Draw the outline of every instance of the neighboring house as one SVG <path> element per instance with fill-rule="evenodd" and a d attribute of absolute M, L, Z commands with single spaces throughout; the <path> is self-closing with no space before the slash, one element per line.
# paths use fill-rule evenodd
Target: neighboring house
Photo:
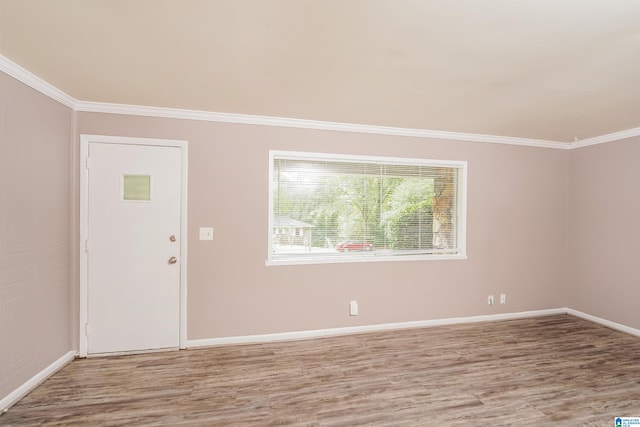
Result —
<path fill-rule="evenodd" d="M 286 245 L 299 245 L 310 246 L 312 239 L 312 231 L 313 225 L 288 217 L 275 216 L 274 219 L 273 229 L 274 243 Z"/>

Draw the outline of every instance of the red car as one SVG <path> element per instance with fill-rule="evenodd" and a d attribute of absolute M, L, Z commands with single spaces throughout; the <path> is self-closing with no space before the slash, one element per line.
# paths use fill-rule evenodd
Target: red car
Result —
<path fill-rule="evenodd" d="M 343 252 L 356 251 L 369 251 L 373 250 L 373 244 L 368 242 L 360 241 L 347 240 L 340 243 L 336 246 L 336 250 Z"/>

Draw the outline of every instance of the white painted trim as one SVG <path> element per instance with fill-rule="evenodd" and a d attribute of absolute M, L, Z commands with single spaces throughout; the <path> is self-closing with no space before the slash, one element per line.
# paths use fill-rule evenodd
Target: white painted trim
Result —
<path fill-rule="evenodd" d="M 282 159 L 337 162 L 369 163 L 376 165 L 393 165 L 455 168 L 459 171 L 460 175 L 457 181 L 458 189 L 457 196 L 459 226 L 458 230 L 460 245 L 456 253 L 410 254 L 402 254 L 397 251 L 393 254 L 375 251 L 358 253 L 360 254 L 321 253 L 305 255 L 300 254 L 280 259 L 273 259 L 273 215 L 269 215 L 268 221 L 267 254 L 266 266 L 347 263 L 358 262 L 391 262 L 404 261 L 463 260 L 467 259 L 466 248 L 466 218 L 467 196 L 467 176 L 468 162 L 463 160 L 422 159 L 414 158 L 358 155 L 349 155 L 328 153 L 273 150 L 269 150 L 268 180 L 269 184 L 268 212 L 274 212 L 273 187 L 274 183 L 273 168 L 275 159 Z"/>
<path fill-rule="evenodd" d="M 6 411 L 14 404 L 31 391 L 56 372 L 74 359 L 76 355 L 76 351 L 69 351 L 24 383 L 19 387 L 0 400 L 0 413 Z"/>
<path fill-rule="evenodd" d="M 635 128 L 613 133 L 603 135 L 596 137 L 589 138 L 571 143 L 570 145 L 570 149 L 576 149 L 604 143 L 613 142 L 628 138 L 640 136 L 640 127 Z"/>
<path fill-rule="evenodd" d="M 180 290 L 180 318 L 179 349 L 186 349 L 188 332 L 187 326 L 188 318 L 188 292 L 187 281 L 188 237 L 188 175 L 188 142 L 182 140 L 181 149 L 181 158 L 182 174 L 181 181 L 182 185 L 181 192 L 181 233 L 180 244 L 181 256 L 180 263 L 181 267 Z"/>
<path fill-rule="evenodd" d="M 86 357 L 88 353 L 88 343 L 86 333 L 86 327 L 88 320 L 88 285 L 87 281 L 88 275 L 88 259 L 86 247 L 86 242 L 88 238 L 88 172 L 86 162 L 88 155 L 89 137 L 81 134 L 80 139 L 80 156 L 78 164 L 79 171 L 78 176 L 80 189 L 78 202 L 79 204 L 79 239 L 78 243 L 79 251 L 79 300 L 78 333 L 79 357 Z"/>
<path fill-rule="evenodd" d="M 192 348 L 239 344 L 262 343 L 326 337 L 380 331 L 427 327 L 517 319 L 564 314 L 568 314 L 623 332 L 640 337 L 640 330 L 578 311 L 570 308 L 558 308 L 511 313 L 453 318 L 359 326 L 305 331 L 266 334 L 191 340 L 186 341 L 185 348 Z M 69 351 L 16 389 L 0 401 L 0 412 L 5 411 L 49 377 L 74 359 L 78 354 L 73 351 Z"/>
<path fill-rule="evenodd" d="M 75 109 L 77 102 L 74 98 L 65 93 L 42 79 L 1 55 L 0 56 L 0 71 L 1 71 L 54 100 L 70 108 Z"/>
<path fill-rule="evenodd" d="M 640 136 L 640 128 L 636 128 L 571 142 L 479 134 L 431 130 L 368 125 L 289 118 L 203 111 L 97 102 L 79 101 L 0 54 L 0 70 L 30 87 L 78 112 L 91 112 L 203 121 L 283 127 L 297 128 L 411 137 L 513 145 L 566 150 L 570 150 L 632 137 Z"/>
<path fill-rule="evenodd" d="M 297 128 L 397 136 L 489 143 L 567 150 L 577 149 L 593 145 L 617 141 L 622 139 L 640 136 L 640 127 L 571 142 L 547 140 L 455 132 L 356 124 L 276 117 L 202 111 L 103 103 L 76 101 L 75 111 L 93 112 L 191 120 Z"/>
<path fill-rule="evenodd" d="M 381 126 L 311 120 L 279 117 L 224 113 L 129 105 L 79 101 L 76 106 L 76 111 L 131 115 L 228 123 L 284 127 L 346 132 L 425 138 L 478 142 L 505 144 L 557 149 L 569 149 L 569 144 L 564 142 L 478 134 Z"/>
<path fill-rule="evenodd" d="M 183 349 L 187 347 L 187 257 L 188 239 L 187 216 L 188 162 L 188 141 L 175 140 L 95 135 L 81 134 L 80 139 L 80 202 L 80 231 L 79 235 L 80 255 L 80 282 L 79 297 L 80 301 L 79 324 L 79 357 L 86 357 L 88 353 L 88 345 L 85 327 L 88 319 L 87 306 L 88 302 L 87 293 L 88 286 L 87 279 L 87 254 L 83 247 L 88 235 L 88 171 L 84 164 L 88 154 L 89 143 L 93 142 L 117 144 L 129 144 L 174 147 L 180 148 L 181 152 L 182 182 L 180 252 L 181 275 L 180 280 L 180 306 L 179 347 Z"/>
<path fill-rule="evenodd" d="M 392 323 L 327 329 L 291 332 L 255 335 L 189 340 L 186 347 L 190 348 L 236 344 L 246 344 L 285 341 L 315 338 L 381 331 L 460 324 L 537 317 L 568 313 L 566 308 L 540 310 L 501 314 L 429 320 Z"/>
<path fill-rule="evenodd" d="M 265 266 L 311 265 L 328 264 L 360 263 L 377 262 L 401 262 L 424 261 L 444 261 L 467 260 L 468 256 L 462 253 L 462 249 L 460 254 L 443 254 L 421 255 L 407 255 L 385 256 L 379 256 L 374 254 L 360 253 L 356 253 L 355 255 L 345 254 L 330 256 L 317 255 L 316 257 L 306 257 L 302 256 L 294 258 L 290 258 L 274 260 L 265 259 Z"/>
<path fill-rule="evenodd" d="M 632 328 L 625 325 L 594 316 L 574 309 L 567 308 L 566 310 L 568 314 L 611 328 L 616 330 L 640 337 L 640 330 L 638 329 Z"/>
<path fill-rule="evenodd" d="M 75 110 L 79 111 L 167 118 L 242 124 L 298 128 L 345 132 L 438 139 L 501 144 L 565 150 L 577 149 L 593 145 L 611 142 L 640 135 L 640 127 L 572 142 L 568 142 L 468 133 L 405 128 L 333 122 L 277 117 L 201 111 L 117 104 L 77 101 Z"/>

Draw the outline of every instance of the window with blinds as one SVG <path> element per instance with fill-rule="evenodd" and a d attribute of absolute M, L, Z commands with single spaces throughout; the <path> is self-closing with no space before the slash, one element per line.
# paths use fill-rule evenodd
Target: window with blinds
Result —
<path fill-rule="evenodd" d="M 280 264 L 300 263 L 465 258 L 466 162 L 292 152 L 270 151 L 269 239 L 269 253 L 267 263 Z"/>

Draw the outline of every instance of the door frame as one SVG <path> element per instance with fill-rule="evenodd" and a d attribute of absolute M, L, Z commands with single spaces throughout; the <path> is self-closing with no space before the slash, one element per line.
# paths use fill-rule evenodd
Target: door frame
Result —
<path fill-rule="evenodd" d="M 88 258 L 86 249 L 88 234 L 88 198 L 89 194 L 88 169 L 89 164 L 88 157 L 90 143 L 171 147 L 179 148 L 181 153 L 181 170 L 182 178 L 181 192 L 180 249 L 180 285 L 179 308 L 179 349 L 186 349 L 187 342 L 187 221 L 188 142 L 183 140 L 174 140 L 80 134 L 80 168 L 79 175 L 80 187 L 79 204 L 80 210 L 79 253 L 80 257 L 79 264 L 80 275 L 79 286 L 79 357 L 88 357 L 88 338 L 87 334 L 88 312 Z"/>

